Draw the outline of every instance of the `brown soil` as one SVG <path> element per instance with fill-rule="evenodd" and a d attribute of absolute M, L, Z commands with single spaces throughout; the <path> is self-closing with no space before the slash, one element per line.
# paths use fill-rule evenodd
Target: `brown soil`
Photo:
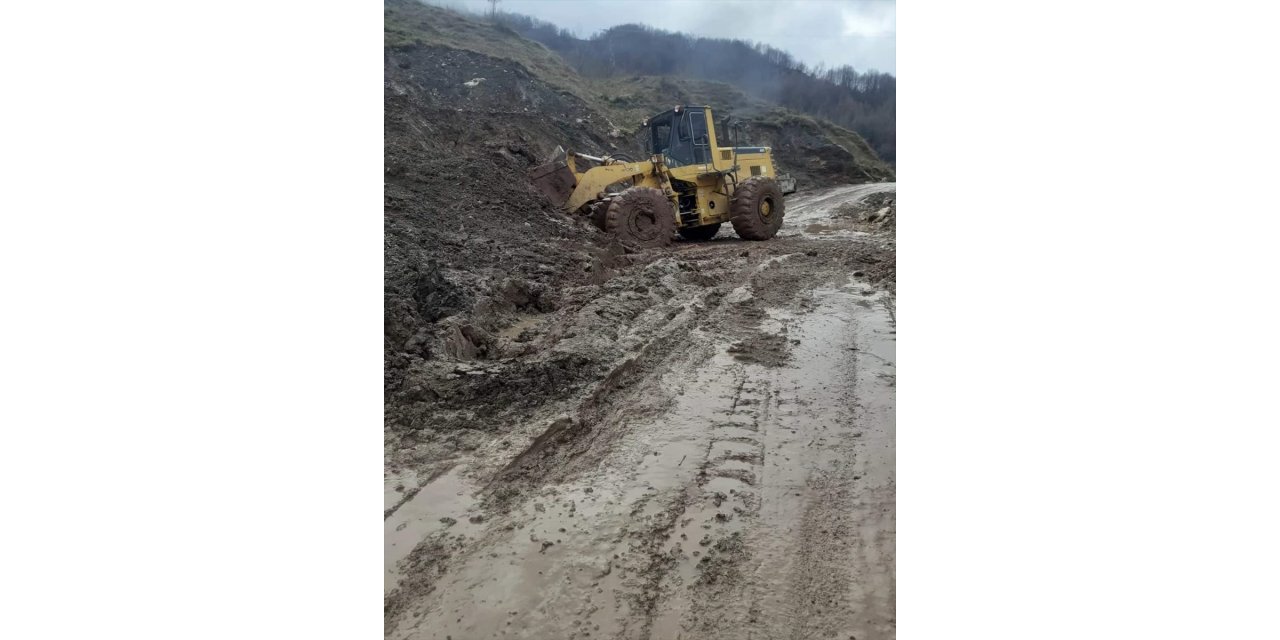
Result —
<path fill-rule="evenodd" d="M 727 227 L 711 242 L 678 242 L 667 248 L 629 253 L 609 235 L 550 206 L 525 179 L 525 171 L 561 144 L 588 153 L 635 150 L 594 123 L 605 121 L 585 103 L 507 61 L 457 49 L 419 45 L 385 50 L 385 417 L 387 562 L 386 633 L 395 638 L 490 638 L 518 628 L 531 638 L 747 637 L 810 633 L 892 637 L 892 318 L 895 256 L 892 234 L 882 227 L 847 235 L 835 207 L 870 196 L 861 190 L 791 195 L 780 236 L 765 242 L 742 241 Z M 811 576 L 833 562 L 847 571 Z M 832 225 L 833 233 L 808 233 L 810 225 Z M 770 531 L 796 530 L 783 541 Z"/>

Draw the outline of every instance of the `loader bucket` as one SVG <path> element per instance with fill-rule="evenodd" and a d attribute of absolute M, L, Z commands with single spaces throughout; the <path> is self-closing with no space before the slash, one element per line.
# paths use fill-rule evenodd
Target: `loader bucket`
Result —
<path fill-rule="evenodd" d="M 564 160 L 556 160 L 529 170 L 528 175 L 533 183 L 555 206 L 562 206 L 568 201 L 577 185 L 576 178 Z"/>

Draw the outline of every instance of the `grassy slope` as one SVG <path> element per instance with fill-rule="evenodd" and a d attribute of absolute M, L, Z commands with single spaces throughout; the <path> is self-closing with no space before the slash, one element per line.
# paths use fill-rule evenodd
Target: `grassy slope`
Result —
<path fill-rule="evenodd" d="M 639 76 L 625 78 L 589 79 L 578 75 L 562 58 L 539 43 L 523 38 L 511 29 L 438 7 L 422 4 L 416 0 L 385 0 L 384 39 L 387 47 L 408 46 L 418 44 L 441 45 L 514 61 L 545 82 L 578 96 L 612 123 L 626 132 L 634 131 L 645 118 L 670 108 L 673 104 L 710 104 L 716 111 L 717 117 L 732 114 L 767 127 L 798 127 L 814 135 L 823 136 L 848 150 L 860 164 L 891 176 L 892 171 L 857 133 L 826 121 L 786 109 L 751 97 L 730 84 L 682 78 Z"/>

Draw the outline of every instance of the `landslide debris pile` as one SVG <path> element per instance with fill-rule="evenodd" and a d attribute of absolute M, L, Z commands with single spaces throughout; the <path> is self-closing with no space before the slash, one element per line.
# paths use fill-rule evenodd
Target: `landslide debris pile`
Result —
<path fill-rule="evenodd" d="M 610 236 L 551 207 L 526 179 L 527 169 L 543 162 L 557 145 L 595 155 L 619 151 L 640 156 L 632 111 L 601 102 L 599 91 L 542 46 L 522 38 L 510 30 L 411 0 L 385 1 L 384 96 L 385 187 L 384 394 L 387 468 L 414 467 L 428 474 L 505 429 L 579 395 L 610 374 L 630 341 L 662 330 L 663 316 L 637 329 L 635 337 L 619 333 L 618 325 L 632 323 L 653 305 L 637 285 L 656 294 L 700 274 L 645 268 L 627 288 L 609 281 L 614 274 L 663 260 L 662 254 L 628 255 Z M 866 181 L 866 175 L 845 172 L 845 165 L 828 159 L 811 167 L 789 157 L 824 157 L 815 146 L 838 144 L 811 129 L 781 125 L 774 143 L 782 165 L 814 180 Z M 669 107 L 674 91 L 651 98 L 659 104 L 634 106 L 652 113 Z M 557 325 L 561 317 L 572 317 L 586 336 Z"/>
<path fill-rule="evenodd" d="M 522 317 L 555 311 L 568 287 L 594 282 L 624 254 L 610 237 L 551 208 L 526 180 L 524 173 L 560 143 L 597 153 L 611 147 L 603 134 L 588 122 L 595 116 L 583 102 L 548 85 L 517 64 L 468 51 L 417 44 L 385 49 L 384 325 L 386 418 L 390 449 L 438 448 L 453 428 L 484 428 L 486 411 L 513 410 L 555 395 L 575 392 L 578 383 L 599 374 L 589 364 L 573 356 L 550 354 L 509 365 L 502 376 L 458 374 L 456 364 L 496 359 L 504 355 L 494 334 Z M 461 411 L 456 420 L 439 419 L 450 410 Z M 470 404 L 477 397 L 489 402 Z"/>

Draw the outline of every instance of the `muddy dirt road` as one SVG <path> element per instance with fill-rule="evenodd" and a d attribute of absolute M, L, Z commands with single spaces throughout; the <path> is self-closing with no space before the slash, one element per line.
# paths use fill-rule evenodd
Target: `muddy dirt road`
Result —
<path fill-rule="evenodd" d="M 895 631 L 895 508 L 894 504 L 895 336 L 892 236 L 836 214 L 837 207 L 895 187 L 890 183 L 841 187 L 790 197 L 782 236 L 764 244 L 739 241 L 727 227 L 710 243 L 680 243 L 668 251 L 636 254 L 634 263 L 613 268 L 595 289 L 582 289 L 581 303 L 515 320 L 497 339 L 568 354 L 580 349 L 617 349 L 617 361 L 597 383 L 570 397 L 551 394 L 460 456 L 427 464 L 389 464 L 386 511 L 386 637 L 465 640 L 476 638 L 760 638 L 892 638 Z M 502 361 L 459 366 L 453 376 L 501 376 Z"/>

